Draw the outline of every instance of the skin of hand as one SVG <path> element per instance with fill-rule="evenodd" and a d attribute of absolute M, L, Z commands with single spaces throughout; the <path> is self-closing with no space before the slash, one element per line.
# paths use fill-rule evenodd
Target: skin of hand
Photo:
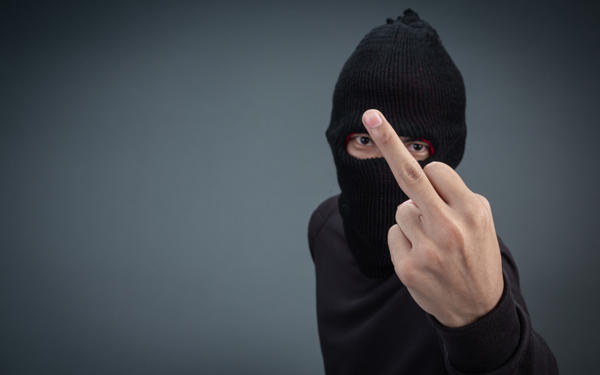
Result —
<path fill-rule="evenodd" d="M 412 156 L 381 112 L 375 109 L 369 109 L 363 113 L 362 121 L 370 136 L 378 146 L 391 169 L 397 182 L 409 199 L 398 206 L 395 217 L 396 222 L 388 231 L 389 250 L 396 273 L 418 305 L 445 326 L 456 327 L 468 325 L 492 310 L 500 300 L 504 286 L 501 257 L 490 205 L 485 197 L 470 190 L 455 170 L 446 164 L 439 162 L 431 162 L 422 168 Z"/>

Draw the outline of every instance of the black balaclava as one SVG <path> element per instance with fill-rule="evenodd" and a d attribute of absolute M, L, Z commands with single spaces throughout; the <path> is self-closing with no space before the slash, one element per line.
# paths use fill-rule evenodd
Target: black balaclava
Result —
<path fill-rule="evenodd" d="M 365 35 L 344 65 L 335 86 L 330 123 L 325 135 L 332 150 L 341 193 L 338 203 L 348 244 L 362 272 L 369 277 L 380 278 L 390 276 L 394 271 L 387 244 L 387 232 L 395 222 L 395 213 L 397 206 L 408 198 L 398 185 L 384 158 L 357 159 L 346 152 L 346 137 L 352 133 L 367 133 L 361 120 L 364 111 L 371 108 L 379 109 L 400 136 L 423 138 L 429 141 L 434 148 L 434 154 L 419 163 L 422 167 L 434 160 L 441 161 L 455 168 L 462 159 L 466 136 L 465 113 L 465 90 L 462 76 L 443 46 L 436 31 L 410 8 L 395 20 L 388 17 L 386 24 L 376 27 Z"/>

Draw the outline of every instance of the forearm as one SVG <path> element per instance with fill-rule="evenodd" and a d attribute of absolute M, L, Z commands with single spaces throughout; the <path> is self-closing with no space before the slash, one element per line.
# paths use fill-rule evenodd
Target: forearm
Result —
<path fill-rule="evenodd" d="M 512 255 L 502 240 L 498 237 L 499 244 L 501 249 L 504 286 L 503 294 L 497 306 L 485 316 L 472 324 L 454 329 L 445 327 L 433 319 L 433 323 L 441 337 L 444 348 L 446 366 L 449 373 L 454 374 L 473 373 L 480 374 L 558 374 L 558 367 L 554 356 L 543 338 L 533 330 L 531 321 L 526 304 L 520 289 L 519 272 Z"/>

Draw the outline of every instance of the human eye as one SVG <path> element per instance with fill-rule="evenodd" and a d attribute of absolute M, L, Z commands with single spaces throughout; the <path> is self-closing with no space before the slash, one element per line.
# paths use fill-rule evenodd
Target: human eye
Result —
<path fill-rule="evenodd" d="M 354 133 L 349 137 L 352 143 L 360 147 L 364 147 L 374 145 L 374 143 L 370 137 L 367 133 L 363 133 L 359 134 Z"/>
<path fill-rule="evenodd" d="M 372 140 L 367 136 L 357 136 L 356 139 L 356 143 L 357 141 L 360 145 L 365 146 L 371 144 Z"/>
<path fill-rule="evenodd" d="M 408 142 L 405 144 L 409 151 L 417 153 L 424 153 L 428 151 L 429 147 L 426 143 L 417 141 L 410 141 L 412 142 Z"/>

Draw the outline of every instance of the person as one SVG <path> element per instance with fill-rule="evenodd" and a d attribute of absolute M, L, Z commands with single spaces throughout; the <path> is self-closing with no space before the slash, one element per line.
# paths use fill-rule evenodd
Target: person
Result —
<path fill-rule="evenodd" d="M 341 193 L 325 200 L 312 213 L 308 227 L 308 242 L 315 269 L 318 334 L 326 374 L 558 374 L 557 362 L 545 341 L 534 329 L 520 289 L 518 268 L 508 248 L 495 231 L 490 204 L 484 196 L 471 191 L 455 170 L 463 155 L 466 138 L 464 83 L 461 74 L 443 46 L 437 32 L 412 9 L 406 9 L 404 13 L 367 33 L 345 63 L 335 85 L 330 122 L 326 134 L 335 164 Z"/>

